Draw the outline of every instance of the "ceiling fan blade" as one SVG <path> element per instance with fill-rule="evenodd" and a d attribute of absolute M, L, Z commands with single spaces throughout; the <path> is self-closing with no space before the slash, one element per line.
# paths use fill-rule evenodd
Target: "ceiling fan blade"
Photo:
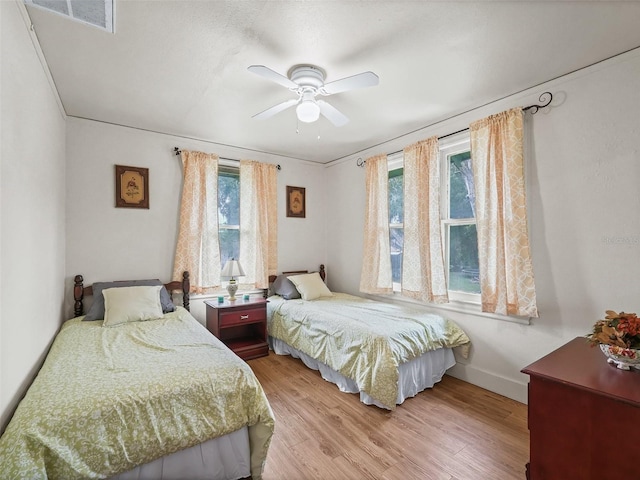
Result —
<path fill-rule="evenodd" d="M 322 100 L 317 100 L 317 104 L 319 105 L 321 114 L 325 117 L 334 125 L 338 127 L 342 126 L 349 122 L 349 119 L 337 109 L 328 103 Z"/>
<path fill-rule="evenodd" d="M 326 95 L 329 95 L 339 93 L 350 90 L 378 85 L 379 81 L 379 77 L 375 73 L 368 71 L 328 83 L 321 87 L 320 91 Z"/>
<path fill-rule="evenodd" d="M 299 86 L 288 78 L 274 71 L 267 67 L 260 65 L 253 65 L 248 67 L 249 71 L 281 85 L 287 88 L 293 89 L 297 89 Z"/>
<path fill-rule="evenodd" d="M 299 99 L 291 99 L 286 101 L 269 108 L 253 116 L 252 118 L 262 119 L 266 119 L 271 117 L 298 103 Z"/>

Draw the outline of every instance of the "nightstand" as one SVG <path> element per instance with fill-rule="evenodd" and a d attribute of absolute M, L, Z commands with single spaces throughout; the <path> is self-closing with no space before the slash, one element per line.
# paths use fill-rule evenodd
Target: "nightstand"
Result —
<path fill-rule="evenodd" d="M 218 303 L 217 300 L 205 301 L 206 307 L 206 328 L 217 337 L 242 359 L 247 360 L 268 355 L 268 350 L 266 320 L 266 305 L 268 300 L 261 298 L 253 298 L 246 300 L 238 299 L 230 302 L 226 300 L 222 303 Z"/>

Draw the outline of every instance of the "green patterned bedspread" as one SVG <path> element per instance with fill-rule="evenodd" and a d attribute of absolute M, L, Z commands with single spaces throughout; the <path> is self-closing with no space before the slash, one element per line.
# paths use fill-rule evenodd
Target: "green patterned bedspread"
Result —
<path fill-rule="evenodd" d="M 285 300 L 277 296 L 270 297 L 268 308 L 268 329 L 269 335 L 280 340 L 327 365 L 355 382 L 359 389 L 389 408 L 395 408 L 397 396 L 399 374 L 398 365 L 416 358 L 428 351 L 444 347 L 468 347 L 470 338 L 452 321 L 400 305 L 380 302 L 337 292 L 333 297 L 323 297 L 314 301 L 294 300 Z"/>
<path fill-rule="evenodd" d="M 251 472 L 254 480 L 260 479 L 274 427 L 274 417 L 261 386 L 248 365 L 232 353 L 182 307 L 160 319 L 103 329 L 101 321 L 82 322 L 80 317 L 67 321 L 56 338 L 44 364 L 0 440 L 1 479 L 49 479 L 105 478 L 128 470 L 157 458 L 248 426 L 251 452 Z"/>

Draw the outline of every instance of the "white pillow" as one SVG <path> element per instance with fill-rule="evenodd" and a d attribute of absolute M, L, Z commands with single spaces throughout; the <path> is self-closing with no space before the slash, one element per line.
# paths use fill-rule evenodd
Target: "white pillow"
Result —
<path fill-rule="evenodd" d="M 326 297 L 333 296 L 333 293 L 330 291 L 321 278 L 318 272 L 313 273 L 289 276 L 288 279 L 293 282 L 300 294 L 303 300 L 313 300 L 322 297 Z"/>
<path fill-rule="evenodd" d="M 160 295 L 161 285 L 155 286 L 138 286 L 114 288 L 109 288 L 102 291 L 105 307 L 105 313 L 103 325 L 106 327 L 119 325 L 124 323 L 148 320 L 159 318 L 163 316 L 162 306 L 160 300 Z"/>

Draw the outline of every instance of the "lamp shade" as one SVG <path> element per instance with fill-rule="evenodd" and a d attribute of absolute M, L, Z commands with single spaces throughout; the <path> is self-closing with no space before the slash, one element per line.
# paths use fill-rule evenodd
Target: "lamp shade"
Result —
<path fill-rule="evenodd" d="M 238 276 L 244 276 L 245 274 L 239 262 L 233 258 L 228 260 L 224 266 L 221 272 L 221 277 L 228 277 L 232 278 Z"/>
<path fill-rule="evenodd" d="M 313 100 L 304 100 L 299 103 L 296 109 L 297 116 L 299 120 L 306 123 L 310 123 L 314 122 L 319 119 L 320 112 L 320 108 L 318 104 Z"/>

